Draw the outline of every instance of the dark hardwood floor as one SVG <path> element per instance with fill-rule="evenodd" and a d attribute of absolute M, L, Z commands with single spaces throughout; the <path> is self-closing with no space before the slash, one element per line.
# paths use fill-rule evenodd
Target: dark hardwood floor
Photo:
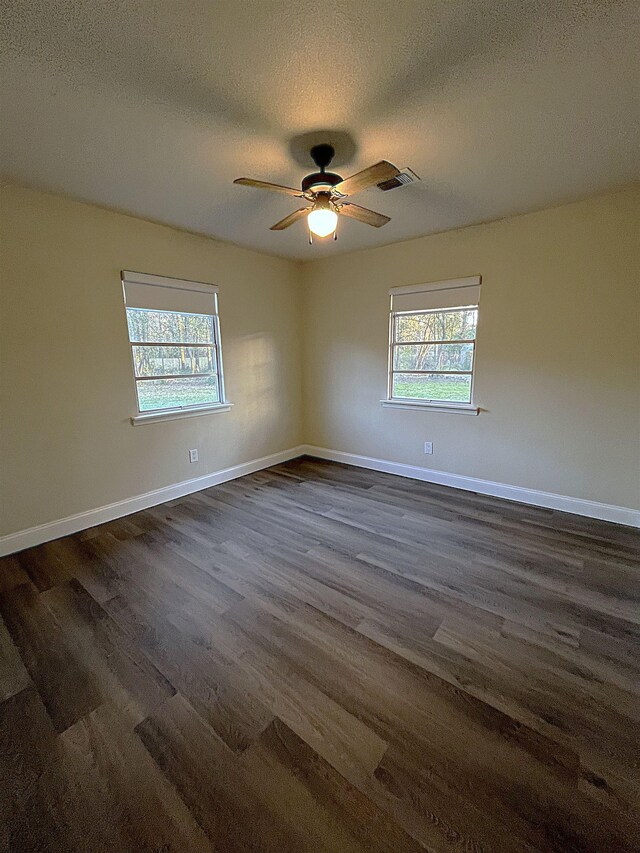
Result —
<path fill-rule="evenodd" d="M 334 853 L 434 851 L 639 851 L 639 544 L 638 531 L 307 458 L 258 473 L 0 560 L 0 849 L 20 853 L 40 851 Z"/>

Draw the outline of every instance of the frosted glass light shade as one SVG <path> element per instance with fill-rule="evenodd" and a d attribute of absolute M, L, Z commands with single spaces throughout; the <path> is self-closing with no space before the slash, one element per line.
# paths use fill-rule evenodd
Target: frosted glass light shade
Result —
<path fill-rule="evenodd" d="M 334 210 L 324 208 L 312 210 L 308 216 L 308 225 L 311 232 L 319 237 L 326 237 L 333 233 L 336 229 L 338 217 Z"/>

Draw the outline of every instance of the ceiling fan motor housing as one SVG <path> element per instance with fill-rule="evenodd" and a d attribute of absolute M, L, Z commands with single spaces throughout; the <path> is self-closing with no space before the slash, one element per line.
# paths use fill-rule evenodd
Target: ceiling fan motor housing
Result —
<path fill-rule="evenodd" d="M 302 190 L 304 194 L 312 189 L 314 193 L 322 191 L 330 191 L 336 185 L 342 182 L 343 178 L 338 174 L 320 171 L 306 176 L 302 181 Z"/>

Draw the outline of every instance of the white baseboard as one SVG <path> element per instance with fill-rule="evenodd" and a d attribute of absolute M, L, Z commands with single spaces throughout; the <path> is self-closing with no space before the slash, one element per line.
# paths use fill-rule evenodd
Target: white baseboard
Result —
<path fill-rule="evenodd" d="M 308 445 L 301 445 L 200 477 L 162 488 L 60 519 L 0 537 L 0 557 L 8 555 L 139 511 L 281 463 L 305 454 L 320 458 L 487 495 L 640 528 L 640 511 L 634 509 L 540 491 L 399 463 Z"/>
<path fill-rule="evenodd" d="M 303 448 L 306 454 L 320 458 L 460 489 L 513 501 L 561 511 L 640 528 L 640 510 L 541 491 L 460 475 L 338 451 L 307 445 Z"/>
<path fill-rule="evenodd" d="M 200 477 L 195 478 L 60 519 L 0 537 L 0 557 L 8 555 L 139 511 L 255 472 L 281 463 L 297 457 L 305 453 L 305 447 L 298 446 Z"/>

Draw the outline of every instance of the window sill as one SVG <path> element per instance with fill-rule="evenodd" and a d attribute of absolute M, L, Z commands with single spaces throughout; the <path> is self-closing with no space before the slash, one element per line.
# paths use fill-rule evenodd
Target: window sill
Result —
<path fill-rule="evenodd" d="M 406 401 L 391 399 L 385 399 L 380 401 L 383 407 L 436 412 L 441 412 L 452 413 L 475 416 L 479 415 L 479 408 L 471 404 L 457 403 L 445 403 Z"/>
<path fill-rule="evenodd" d="M 232 403 L 222 403 L 209 406 L 194 407 L 177 410 L 152 412 L 138 415 L 131 418 L 132 425 L 136 426 L 148 423 L 154 423 L 217 413 L 230 411 L 233 405 Z"/>

